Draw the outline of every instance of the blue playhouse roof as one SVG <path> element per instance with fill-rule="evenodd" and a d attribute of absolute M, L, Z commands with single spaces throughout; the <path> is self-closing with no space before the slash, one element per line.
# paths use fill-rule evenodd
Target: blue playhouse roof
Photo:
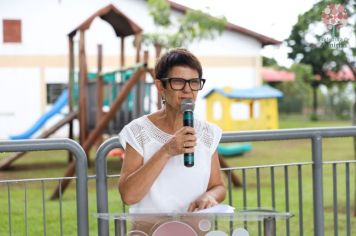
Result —
<path fill-rule="evenodd" d="M 209 97 L 212 93 L 216 92 L 219 93 L 224 96 L 229 98 L 244 99 L 255 99 L 274 98 L 278 98 L 283 97 L 283 93 L 280 91 L 276 89 L 266 85 L 260 87 L 248 89 L 235 89 L 229 92 L 227 92 L 220 88 L 215 88 L 209 91 L 204 97 L 205 98 Z"/>

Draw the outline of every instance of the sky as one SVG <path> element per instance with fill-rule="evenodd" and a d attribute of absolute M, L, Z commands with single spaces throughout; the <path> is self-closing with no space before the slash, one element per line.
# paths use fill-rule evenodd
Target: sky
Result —
<path fill-rule="evenodd" d="M 207 11 L 211 14 L 217 16 L 224 15 L 229 22 L 246 28 L 281 41 L 288 38 L 293 26 L 297 21 L 299 14 L 302 14 L 311 8 L 318 1 L 314 0 L 243 0 L 245 1 L 237 0 L 174 0 L 175 2 L 197 9 L 201 9 Z M 261 52 L 265 56 L 272 57 L 276 59 L 278 63 L 289 68 L 292 62 L 287 58 L 288 48 L 282 45 L 278 47 L 267 47 Z"/>

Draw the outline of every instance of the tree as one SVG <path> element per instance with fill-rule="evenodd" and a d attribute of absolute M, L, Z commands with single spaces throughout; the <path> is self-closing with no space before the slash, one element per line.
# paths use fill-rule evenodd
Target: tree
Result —
<path fill-rule="evenodd" d="M 174 47 L 186 47 L 193 42 L 205 39 L 213 39 L 224 31 L 227 21 L 225 17 L 214 17 L 199 10 L 188 9 L 183 16 L 179 17 L 175 23 L 170 17 L 170 6 L 167 0 L 148 0 L 149 13 L 153 18 L 154 23 L 157 27 L 157 32 L 146 33 L 142 35 L 142 44 L 146 46 L 154 46 L 156 51 L 156 57 L 159 57 L 162 48 L 166 49 Z M 161 97 L 158 93 L 157 102 L 158 109 L 161 105 Z"/>
<path fill-rule="evenodd" d="M 263 57 L 263 67 L 268 67 L 273 68 L 279 70 L 287 70 L 295 74 L 295 79 L 294 81 L 274 83 L 273 87 L 274 87 L 282 91 L 284 95 L 282 99 L 279 102 L 278 106 L 280 112 L 290 113 L 303 112 L 304 108 L 309 106 L 310 100 L 310 96 L 308 96 L 310 90 L 310 86 L 308 86 L 308 82 L 313 78 L 312 70 L 311 66 L 302 64 L 300 63 L 292 65 L 290 69 L 284 67 L 279 65 L 275 59 L 271 58 Z"/>
<path fill-rule="evenodd" d="M 187 10 L 184 15 L 178 18 L 177 23 L 170 19 L 170 6 L 167 0 L 148 0 L 149 12 L 152 17 L 157 28 L 157 32 L 154 32 L 143 34 L 142 40 L 143 44 L 147 46 L 154 45 L 156 48 L 156 53 L 159 54 L 161 48 L 182 47 L 187 47 L 190 43 L 204 39 L 213 39 L 224 31 L 227 21 L 225 17 L 214 17 L 199 10 Z"/>
<path fill-rule="evenodd" d="M 274 58 L 264 57 L 263 55 L 262 62 L 263 67 L 267 67 L 280 68 L 280 64 L 279 66 L 278 63 Z"/>
<path fill-rule="evenodd" d="M 283 91 L 284 95 L 282 99 L 283 103 L 281 103 L 281 109 L 287 112 L 303 112 L 307 106 L 308 108 L 310 104 L 310 96 L 308 95 L 310 91 L 310 86 L 308 86 L 308 82 L 312 77 L 312 70 L 309 65 L 299 64 L 293 64 L 289 70 L 295 74 L 295 81 L 285 82 L 281 83 L 277 88 Z"/>
<path fill-rule="evenodd" d="M 315 78 L 309 81 L 313 89 L 313 115 L 317 120 L 317 89 L 321 83 L 327 86 L 331 86 L 331 81 L 328 75 L 328 71 L 338 71 L 343 65 L 347 65 L 351 68 L 355 67 L 356 61 L 354 57 L 356 52 L 348 43 L 350 39 L 344 35 L 350 35 L 350 33 L 355 32 L 355 1 L 340 0 L 333 3 L 323 1 L 316 3 L 313 8 L 298 17 L 298 21 L 293 27 L 291 34 L 287 40 L 288 45 L 293 49 L 288 56 L 298 63 L 300 62 L 306 64 L 311 65 Z M 333 15 L 331 15 L 340 10 L 343 14 L 340 13 L 340 19 Z M 333 25 L 328 23 L 333 16 Z M 327 17 L 325 12 L 330 13 Z M 346 15 L 349 18 L 345 19 Z M 322 17 L 324 22 L 322 22 Z"/>
<path fill-rule="evenodd" d="M 298 17 L 298 22 L 294 25 L 290 36 L 287 40 L 288 45 L 292 48 L 292 52 L 288 56 L 296 61 L 311 65 L 314 73 L 319 80 L 314 79 L 311 83 L 314 91 L 314 112 L 315 116 L 317 104 L 316 97 L 316 88 L 321 84 L 330 85 L 331 82 L 327 72 L 331 70 L 335 71 L 339 70 L 341 66 L 346 65 L 351 69 L 356 79 L 356 49 L 355 45 L 349 45 L 349 42 L 354 43 L 356 32 L 356 4 L 355 0 L 335 0 L 333 1 L 321 1 L 315 4 L 313 8 Z M 354 101 L 353 108 L 353 114 L 352 123 L 356 126 L 356 101 Z M 354 137 L 354 151 L 356 160 L 356 137 Z M 355 199 L 354 214 L 356 217 L 356 190 L 355 193 Z M 356 87 L 354 81 L 354 92 L 356 95 Z"/>

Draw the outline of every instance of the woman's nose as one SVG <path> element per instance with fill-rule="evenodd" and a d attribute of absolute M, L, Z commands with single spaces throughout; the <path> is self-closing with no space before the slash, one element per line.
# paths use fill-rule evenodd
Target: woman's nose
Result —
<path fill-rule="evenodd" d="M 186 82 L 185 83 L 183 89 L 183 91 L 187 92 L 191 92 L 191 87 L 190 89 L 189 81 L 188 81 Z"/>

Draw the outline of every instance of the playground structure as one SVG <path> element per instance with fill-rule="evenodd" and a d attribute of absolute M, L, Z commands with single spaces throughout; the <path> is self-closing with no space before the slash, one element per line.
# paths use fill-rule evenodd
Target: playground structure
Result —
<path fill-rule="evenodd" d="M 102 134 L 105 133 L 111 134 L 119 132 L 124 125 L 133 119 L 146 113 L 150 112 L 151 95 L 150 87 L 152 83 L 146 83 L 146 73 L 149 73 L 153 78 L 153 70 L 147 67 L 148 53 L 144 51 L 143 62 L 140 61 L 141 51 L 140 41 L 142 29 L 111 4 L 95 13 L 68 34 L 69 44 L 69 79 L 68 88 L 62 94 L 49 112 L 45 113 L 31 128 L 22 134 L 11 137 L 14 139 L 23 139 L 31 137 L 34 133 L 40 129 L 46 121 L 56 114 L 61 111 L 64 106 L 68 105 L 69 112 L 65 117 L 52 127 L 36 138 L 46 138 L 65 125 L 69 125 L 69 132 L 68 137 L 74 140 L 73 121 L 77 118 L 79 122 L 79 142 L 87 154 L 94 144 L 102 141 Z M 85 45 L 85 31 L 89 29 L 92 22 L 96 17 L 99 17 L 111 25 L 120 41 L 120 59 L 118 62 L 119 66 L 124 69 L 103 73 L 103 63 L 102 46 L 98 44 L 97 69 L 97 73 L 88 73 Z M 136 65 L 129 67 L 125 67 L 125 58 L 124 43 L 127 36 L 135 36 L 136 60 Z M 7 169 L 14 161 L 23 156 L 24 152 L 18 152 L 0 162 L 0 169 Z M 79 30 L 79 37 L 78 69 L 75 68 L 75 61 L 74 38 Z M 75 168 L 75 162 L 71 161 L 65 175 L 68 176 L 73 176 Z M 65 189 L 69 181 L 62 183 L 62 190 Z M 56 198 L 58 192 L 55 192 L 51 198 Z M 107 108 L 106 113 L 102 108 Z M 79 76 L 75 75 L 79 72 Z"/>
<path fill-rule="evenodd" d="M 145 111 L 143 106 L 145 98 L 144 95 L 151 96 L 145 92 L 145 85 L 146 73 L 149 73 L 153 78 L 153 70 L 147 68 L 148 52 L 144 53 L 143 63 L 140 63 L 140 41 L 142 29 L 111 4 L 108 6 L 98 11 L 76 28 L 69 33 L 69 102 L 69 110 L 72 111 L 76 105 L 74 96 L 75 92 L 74 46 L 73 39 L 77 32 L 79 31 L 79 100 L 78 105 L 79 115 L 79 140 L 85 152 L 88 153 L 95 143 L 102 141 L 101 137 L 104 132 L 111 124 L 113 132 L 117 132 L 129 121 L 150 111 Z M 85 46 L 85 31 L 88 30 L 92 22 L 96 17 L 100 17 L 112 26 L 117 37 L 121 39 L 120 56 L 120 64 L 121 68 L 125 68 L 125 56 L 124 47 L 125 37 L 135 35 L 136 59 L 137 66 L 129 68 L 130 72 L 127 69 L 114 71 L 106 74 L 102 74 L 102 47 L 98 46 L 98 62 L 97 71 L 95 80 L 88 82 L 88 75 Z M 107 112 L 103 112 L 103 106 L 104 102 L 109 103 L 104 98 L 105 87 L 108 88 L 107 83 L 105 86 L 105 78 L 112 77 L 120 72 L 120 78 L 111 78 L 111 85 L 108 89 L 113 92 L 111 95 L 112 101 L 108 104 L 109 108 Z M 52 199 L 57 198 L 59 193 L 59 189 L 65 190 L 69 183 L 69 179 L 57 187 L 52 195 Z M 73 176 L 75 168 L 75 163 L 71 161 L 64 176 Z M 73 124 L 70 122 L 69 137 L 73 139 Z M 96 104 L 89 105 L 91 102 Z M 115 83 L 118 79 L 119 83 Z M 120 91 L 116 95 L 115 92 Z"/>

